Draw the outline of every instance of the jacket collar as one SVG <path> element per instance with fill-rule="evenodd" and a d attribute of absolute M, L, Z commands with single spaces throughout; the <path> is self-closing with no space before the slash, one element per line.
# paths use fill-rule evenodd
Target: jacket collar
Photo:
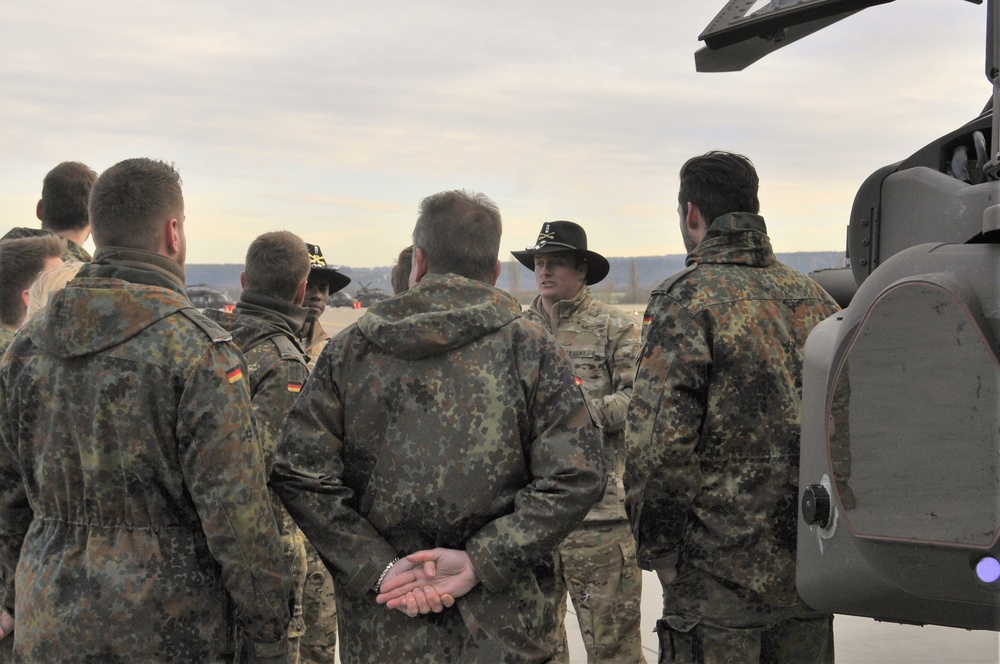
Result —
<path fill-rule="evenodd" d="M 702 241 L 686 258 L 685 265 L 719 263 L 747 265 L 753 267 L 765 267 L 775 262 L 775 257 L 768 237 L 764 219 L 759 215 L 743 212 L 723 215 L 714 220 Z"/>
<path fill-rule="evenodd" d="M 309 309 L 284 300 L 255 292 L 243 290 L 235 309 L 235 313 L 253 316 L 262 319 L 279 327 L 296 337 L 303 327 Z"/>
<path fill-rule="evenodd" d="M 540 295 L 536 295 L 529 307 L 534 313 L 544 320 L 548 321 L 552 330 L 557 330 L 559 323 L 572 317 L 579 311 L 589 306 L 593 298 L 589 287 L 584 285 L 573 298 L 554 303 L 551 316 L 546 313 L 543 307 Z"/>
<path fill-rule="evenodd" d="M 97 249 L 92 263 L 83 265 L 77 278 L 92 277 L 118 279 L 129 282 L 166 288 L 185 295 L 185 275 L 183 267 L 176 262 L 157 253 L 136 249 L 110 246 Z"/>

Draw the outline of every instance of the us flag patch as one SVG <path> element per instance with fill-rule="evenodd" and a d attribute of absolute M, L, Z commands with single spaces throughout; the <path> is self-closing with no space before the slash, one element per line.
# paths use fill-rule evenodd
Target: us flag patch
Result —
<path fill-rule="evenodd" d="M 294 393 L 299 393 L 302 388 L 302 382 L 287 382 L 287 391 Z"/>
<path fill-rule="evenodd" d="M 242 379 L 243 375 L 241 368 L 237 366 L 231 369 L 227 373 L 227 378 L 231 384 L 236 382 Z"/>

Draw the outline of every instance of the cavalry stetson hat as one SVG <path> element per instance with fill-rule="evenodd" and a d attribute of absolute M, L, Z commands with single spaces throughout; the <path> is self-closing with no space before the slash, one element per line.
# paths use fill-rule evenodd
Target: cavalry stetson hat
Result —
<path fill-rule="evenodd" d="M 586 285 L 594 285 L 606 277 L 610 269 L 609 261 L 600 254 L 587 249 L 587 236 L 585 230 L 579 225 L 570 221 L 561 220 L 544 223 L 534 245 L 523 250 L 511 252 L 514 257 L 527 268 L 533 271 L 535 255 L 540 254 L 571 251 L 583 257 L 587 264 Z"/>
<path fill-rule="evenodd" d="M 310 256 L 310 278 L 320 273 L 327 277 L 329 285 L 329 293 L 331 294 L 339 291 L 351 283 L 351 279 L 342 273 L 335 267 L 328 265 L 319 246 L 317 245 L 305 243 Z"/>

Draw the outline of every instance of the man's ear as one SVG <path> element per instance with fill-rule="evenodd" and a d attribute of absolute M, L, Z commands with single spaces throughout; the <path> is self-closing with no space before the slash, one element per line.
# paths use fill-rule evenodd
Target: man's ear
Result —
<path fill-rule="evenodd" d="M 246 282 L 245 271 L 241 271 L 240 276 L 240 281 L 241 289 L 245 289 L 246 287 Z"/>
<path fill-rule="evenodd" d="M 24 289 L 21 293 L 21 299 L 23 304 L 26 312 L 29 302 L 29 289 Z"/>
<path fill-rule="evenodd" d="M 700 211 L 696 205 L 690 201 L 686 203 L 685 218 L 685 223 L 689 231 L 698 231 L 704 223 L 703 218 Z"/>
<path fill-rule="evenodd" d="M 36 205 L 36 216 L 40 221 L 43 220 L 44 210 L 44 203 L 43 199 L 39 199 Z"/>
<path fill-rule="evenodd" d="M 296 289 L 294 300 L 295 304 L 300 306 L 304 303 L 307 286 L 308 278 L 303 278 Z"/>
<path fill-rule="evenodd" d="M 179 255 L 181 247 L 181 234 L 180 223 L 176 217 L 171 217 L 164 227 L 164 238 L 166 248 L 170 257 Z"/>
<path fill-rule="evenodd" d="M 495 286 L 500 276 L 502 267 L 501 262 L 497 260 L 493 277 L 491 283 L 491 285 Z"/>
<path fill-rule="evenodd" d="M 409 282 L 409 287 L 413 287 L 417 283 L 428 273 L 428 265 L 426 257 L 422 248 L 415 247 L 413 253 L 413 258 Z"/>

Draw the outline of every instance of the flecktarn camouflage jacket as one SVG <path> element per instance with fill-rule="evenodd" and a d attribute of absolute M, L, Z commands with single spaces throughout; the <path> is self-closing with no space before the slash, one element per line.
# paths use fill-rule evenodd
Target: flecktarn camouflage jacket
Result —
<path fill-rule="evenodd" d="M 230 333 L 246 359 L 252 403 L 261 435 L 266 475 L 270 475 L 274 456 L 288 412 L 301 390 L 309 373 L 306 358 L 295 333 L 302 326 L 308 310 L 295 304 L 244 289 L 233 313 L 215 309 L 206 310 L 205 315 Z M 305 580 L 306 552 L 303 536 L 276 496 L 272 496 L 272 504 L 279 527 L 286 561 L 295 583 L 296 606 L 288 631 L 289 638 L 301 636 L 305 631 L 301 610 Z"/>
<path fill-rule="evenodd" d="M 105 248 L 18 336 L 0 366 L 0 559 L 17 572 L 13 583 L 8 579 L 5 607 L 15 609 L 15 655 L 25 662 L 144 661 L 206 662 L 227 651 L 232 616 L 254 643 L 257 656 L 283 654 L 291 593 L 265 482 L 262 453 L 252 413 L 244 360 L 225 332 L 196 311 L 182 293 L 183 272 L 174 262 L 146 252 Z"/>
<path fill-rule="evenodd" d="M 234 342 L 244 354 L 249 371 L 248 378 L 254 407 L 263 445 L 266 471 L 270 473 L 274 455 L 288 411 L 298 395 L 308 376 L 309 371 L 305 354 L 294 333 L 301 327 L 308 309 L 259 294 L 244 291 L 233 313 L 216 310 L 207 310 L 205 315 L 231 334 Z"/>
<path fill-rule="evenodd" d="M 761 216 L 739 213 L 716 218 L 704 239 L 688 257 L 688 267 L 653 290 L 644 317 L 643 341 L 627 423 L 626 504 L 637 542 L 640 566 L 648 570 L 685 563 L 755 592 L 769 605 L 789 605 L 798 601 L 794 583 L 802 355 L 809 330 L 839 309 L 827 293 L 804 275 L 776 261 Z"/>
<path fill-rule="evenodd" d="M 411 290 L 373 305 L 363 317 L 330 341 L 288 418 L 271 484 L 332 571 L 337 587 L 342 661 L 501 662 L 544 662 L 554 654 L 555 603 L 553 551 L 600 496 L 605 482 L 601 441 L 563 351 L 547 331 L 524 320 L 514 298 L 486 284 L 453 275 L 427 275 Z M 481 582 L 447 611 L 412 619 L 376 604 L 372 586 L 393 557 L 435 547 L 466 550 Z"/>

